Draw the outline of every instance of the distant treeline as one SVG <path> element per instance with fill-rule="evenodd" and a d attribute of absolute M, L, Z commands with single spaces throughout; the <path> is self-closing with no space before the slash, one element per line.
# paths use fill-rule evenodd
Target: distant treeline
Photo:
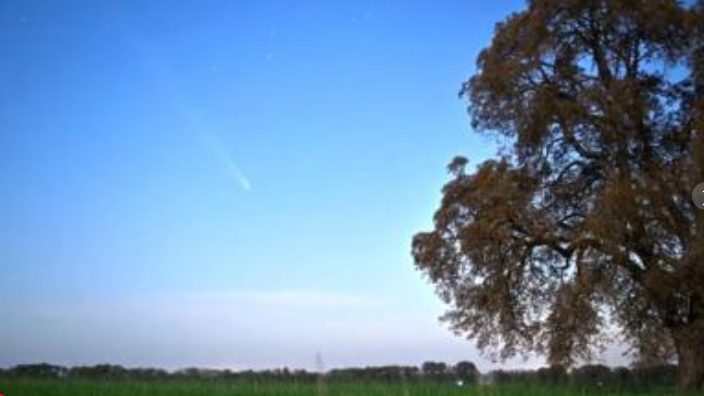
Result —
<path fill-rule="evenodd" d="M 174 371 L 152 368 L 126 368 L 118 365 L 102 364 L 93 366 L 65 367 L 46 363 L 18 365 L 6 370 L 0 369 L 0 378 L 61 379 L 135 380 L 158 380 L 177 379 L 220 380 L 303 381 L 316 381 L 321 377 L 320 373 L 297 369 L 284 368 L 254 371 L 253 370 L 239 371 L 198 368 L 187 368 Z M 479 382 L 480 373 L 472 362 L 460 362 L 452 366 L 441 362 L 425 362 L 421 367 L 409 366 L 384 366 L 335 369 L 324 372 L 325 380 L 347 380 L 354 381 L 361 380 L 390 382 L 426 380 L 441 381 L 461 381 L 466 384 Z"/>
<path fill-rule="evenodd" d="M 440 362 L 425 362 L 420 367 L 412 366 L 382 366 L 355 368 L 333 369 L 324 374 L 325 380 L 334 381 L 352 381 L 413 382 L 425 381 L 450 382 L 463 385 L 484 384 L 504 384 L 517 383 L 627 389 L 640 388 L 671 388 L 677 384 L 677 366 L 668 364 L 655 366 L 631 368 L 623 367 L 612 368 L 604 365 L 586 365 L 569 370 L 559 366 L 546 367 L 535 370 L 517 370 L 511 371 L 497 370 L 481 374 L 472 362 L 464 361 L 453 365 Z M 239 371 L 197 368 L 187 368 L 174 371 L 152 368 L 127 368 L 117 365 L 104 364 L 92 366 L 65 367 L 46 363 L 20 365 L 7 369 L 0 369 L 0 378 L 106 380 L 220 380 L 280 381 L 309 382 L 319 380 L 322 374 L 304 370 L 287 368 L 253 371 Z"/>
<path fill-rule="evenodd" d="M 586 365 L 568 370 L 560 366 L 545 367 L 535 370 L 527 370 L 511 371 L 497 370 L 489 373 L 483 378 L 489 382 L 501 384 L 512 383 L 528 383 L 552 385 L 570 385 L 582 388 L 589 388 L 593 387 L 615 389 L 657 389 L 675 388 L 677 384 L 678 372 L 678 365 L 662 364 L 630 368 L 626 367 L 611 367 L 603 365 Z"/>

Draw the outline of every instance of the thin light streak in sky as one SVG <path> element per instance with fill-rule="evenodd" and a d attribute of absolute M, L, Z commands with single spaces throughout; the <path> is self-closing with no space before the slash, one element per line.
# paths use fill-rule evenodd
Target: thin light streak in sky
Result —
<path fill-rule="evenodd" d="M 239 187 L 246 192 L 252 189 L 251 182 L 234 157 L 231 151 L 221 140 L 208 121 L 204 119 L 202 113 L 196 106 L 192 105 L 175 72 L 167 63 L 145 36 L 139 32 L 137 28 L 125 18 L 116 25 L 125 29 L 134 44 L 144 56 L 145 65 L 154 75 L 155 80 L 162 89 L 164 89 L 189 126 L 195 136 Z"/>

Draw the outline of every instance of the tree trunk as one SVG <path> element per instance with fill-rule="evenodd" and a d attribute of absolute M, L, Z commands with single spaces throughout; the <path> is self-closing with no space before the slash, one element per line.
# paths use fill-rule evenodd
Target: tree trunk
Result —
<path fill-rule="evenodd" d="M 704 332 L 698 330 L 698 326 L 689 326 L 674 332 L 674 339 L 678 357 L 678 366 L 679 374 L 678 385 L 680 389 L 687 391 L 704 389 Z"/>

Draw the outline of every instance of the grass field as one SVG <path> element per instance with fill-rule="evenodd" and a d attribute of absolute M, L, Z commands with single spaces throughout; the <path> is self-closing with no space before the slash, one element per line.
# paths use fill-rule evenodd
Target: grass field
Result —
<path fill-rule="evenodd" d="M 623 392 L 612 390 L 590 390 L 559 387 L 508 385 L 476 387 L 461 387 L 450 385 L 423 383 L 418 384 L 348 383 L 327 383 L 322 389 L 314 383 L 270 382 L 250 382 L 166 381 L 160 382 L 94 381 L 19 380 L 0 380 L 0 394 L 4 396 L 310 396 L 461 396 L 557 396 L 610 395 L 634 396 L 639 395 L 681 395 L 673 391 L 656 390 L 639 392 Z"/>

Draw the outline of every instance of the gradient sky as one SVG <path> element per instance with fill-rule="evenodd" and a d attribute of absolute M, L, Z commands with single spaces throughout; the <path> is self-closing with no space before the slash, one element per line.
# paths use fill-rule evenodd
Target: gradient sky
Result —
<path fill-rule="evenodd" d="M 523 6 L 523 1 L 283 1 L 5 0 L 0 3 L 0 299 L 0 367 L 40 360 L 69 365 L 108 362 L 131 366 L 292 367 L 313 367 L 318 352 L 329 367 L 469 359 L 486 369 L 495 365 L 479 357 L 472 344 L 452 335 L 436 321 L 443 309 L 432 289 L 414 269 L 409 249 L 412 234 L 429 228 L 446 176 L 444 167 L 455 154 L 465 154 L 475 165 L 496 152 L 491 140 L 472 134 L 464 103 L 456 97 L 462 81 L 473 74 L 476 55 L 491 39 L 494 23 Z"/>

